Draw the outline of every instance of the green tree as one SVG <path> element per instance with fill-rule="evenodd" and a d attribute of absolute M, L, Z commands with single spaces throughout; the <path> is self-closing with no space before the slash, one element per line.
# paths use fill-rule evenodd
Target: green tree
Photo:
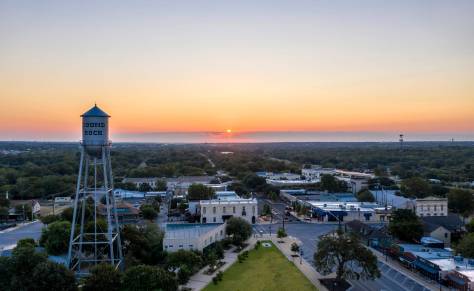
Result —
<path fill-rule="evenodd" d="M 448 194 L 448 206 L 451 211 L 458 213 L 465 217 L 469 216 L 473 212 L 474 208 L 474 197 L 472 193 L 468 190 L 458 189 L 451 189 Z"/>
<path fill-rule="evenodd" d="M 9 199 L 5 199 L 7 198 L 2 194 L 0 194 L 0 207 L 8 207 L 6 208 L 10 207 L 10 201 Z"/>
<path fill-rule="evenodd" d="M 152 205 L 145 204 L 140 207 L 140 208 L 143 218 L 149 220 L 154 220 L 158 216 L 158 212 L 156 211 Z"/>
<path fill-rule="evenodd" d="M 46 262 L 47 258 L 44 253 L 39 253 L 35 251 L 35 245 L 34 240 L 30 239 L 25 239 L 19 241 L 17 245 L 13 250 L 11 260 L 11 270 L 12 278 L 11 276 L 10 286 L 11 290 L 35 290 L 36 283 L 32 277 L 32 272 L 35 267 L 41 263 Z"/>
<path fill-rule="evenodd" d="M 123 280 L 123 291 L 146 291 L 153 290 L 174 291 L 178 289 L 178 283 L 174 275 L 160 268 L 152 266 L 140 265 L 129 268 L 125 273 Z"/>
<path fill-rule="evenodd" d="M 323 274 L 328 274 L 336 270 L 336 280 L 349 279 L 374 279 L 380 277 L 380 272 L 378 268 L 376 256 L 369 250 L 362 245 L 356 235 L 349 233 L 344 233 L 339 229 L 337 233 L 328 235 L 321 239 L 318 243 L 317 250 L 314 255 L 314 264 L 317 271 Z M 354 265 L 358 266 L 356 269 Z"/>
<path fill-rule="evenodd" d="M 471 233 L 474 233 L 474 219 L 471 219 L 471 221 L 465 225 L 467 231 Z"/>
<path fill-rule="evenodd" d="M 459 253 L 463 256 L 469 258 L 474 258 L 474 233 L 468 233 L 461 239 L 455 249 Z"/>
<path fill-rule="evenodd" d="M 269 204 L 265 204 L 264 203 L 263 208 L 261 215 L 267 216 L 265 215 L 271 215 L 271 208 Z"/>
<path fill-rule="evenodd" d="M 138 186 L 138 191 L 143 192 L 148 192 L 152 190 L 152 187 L 147 183 L 141 183 L 139 187 Z"/>
<path fill-rule="evenodd" d="M 360 202 L 374 202 L 375 200 L 375 198 L 371 192 L 367 189 L 361 189 L 357 194 L 357 200 Z"/>
<path fill-rule="evenodd" d="M 391 219 L 389 223 L 389 230 L 391 234 L 404 241 L 418 241 L 423 234 L 423 226 L 420 220 L 412 210 L 406 209 L 397 209 L 393 211 Z"/>
<path fill-rule="evenodd" d="M 266 179 L 257 175 L 252 173 L 245 176 L 242 181 L 245 186 L 249 189 L 253 190 L 258 191 L 262 189 L 266 186 Z"/>
<path fill-rule="evenodd" d="M 238 217 L 232 217 L 227 221 L 226 230 L 226 234 L 232 237 L 233 243 L 237 245 L 240 245 L 251 236 L 252 232 L 252 228 L 250 224 L 245 219 Z"/>
<path fill-rule="evenodd" d="M 203 262 L 201 256 L 196 253 L 197 252 L 186 250 L 179 250 L 175 252 L 169 253 L 166 260 L 166 264 L 168 268 L 173 269 L 177 269 L 183 266 L 187 266 L 189 270 L 198 270 L 201 266 Z"/>
<path fill-rule="evenodd" d="M 0 222 L 3 221 L 8 220 L 9 213 L 9 209 L 6 207 L 0 207 Z"/>
<path fill-rule="evenodd" d="M 40 217 L 40 220 L 43 224 L 47 225 L 56 221 L 61 220 L 61 217 L 58 215 L 48 215 Z"/>
<path fill-rule="evenodd" d="M 24 218 L 28 220 L 31 220 L 32 218 L 32 209 L 30 204 L 29 203 L 25 203 L 23 204 L 19 204 L 15 206 L 15 213 L 22 215 L 24 215 Z"/>
<path fill-rule="evenodd" d="M 66 221 L 56 221 L 43 228 L 41 237 L 40 241 L 43 246 L 47 249 L 48 254 L 58 255 L 62 254 L 66 252 L 68 248 L 69 239 L 71 228 L 70 222 Z"/>
<path fill-rule="evenodd" d="M 72 291 L 77 290 L 75 277 L 73 272 L 67 269 L 64 265 L 48 261 L 46 261 L 37 265 L 32 271 L 32 279 L 35 283 L 35 287 L 34 290 L 43 291 Z"/>
<path fill-rule="evenodd" d="M 10 288 L 11 281 L 12 279 L 15 275 L 13 272 L 13 263 L 11 258 L 9 257 L 0 256 L 0 286 L 2 286 L 3 290 L 8 291 L 12 290 Z"/>
<path fill-rule="evenodd" d="M 214 189 L 206 186 L 202 184 L 192 184 L 188 189 L 188 200 L 205 200 L 210 199 L 214 197 L 215 193 Z"/>
<path fill-rule="evenodd" d="M 277 237 L 279 238 L 283 238 L 287 236 L 287 235 L 284 229 L 280 227 L 279 229 L 278 227 L 277 233 Z"/>
<path fill-rule="evenodd" d="M 347 190 L 347 185 L 346 187 L 345 182 L 337 180 L 334 176 L 327 174 L 325 174 L 321 176 L 320 188 L 327 191 L 332 193 L 337 192 L 343 192 Z"/>
<path fill-rule="evenodd" d="M 431 195 L 431 187 L 429 183 L 424 179 L 419 177 L 412 177 L 410 178 L 404 179 L 401 184 L 401 192 L 405 195 L 410 197 L 423 198 L 428 196 Z"/>
<path fill-rule="evenodd" d="M 155 185 L 155 191 L 167 191 L 167 186 L 166 181 L 162 180 L 158 180 Z"/>
<path fill-rule="evenodd" d="M 153 223 L 148 223 L 143 226 L 131 225 L 125 225 L 122 229 L 121 236 L 124 248 L 124 253 L 132 264 L 158 264 L 163 262 L 165 258 L 165 254 L 163 250 L 163 232 L 159 230 L 158 226 Z"/>
<path fill-rule="evenodd" d="M 121 273 L 117 270 L 112 265 L 103 263 L 98 265 L 91 268 L 89 276 L 85 279 L 82 291 L 93 291 L 97 290 L 108 291 L 116 291 L 121 290 Z"/>
<path fill-rule="evenodd" d="M 189 280 L 193 273 L 192 272 L 186 265 L 183 265 L 179 270 L 177 274 L 178 283 L 181 284 L 186 284 Z"/>

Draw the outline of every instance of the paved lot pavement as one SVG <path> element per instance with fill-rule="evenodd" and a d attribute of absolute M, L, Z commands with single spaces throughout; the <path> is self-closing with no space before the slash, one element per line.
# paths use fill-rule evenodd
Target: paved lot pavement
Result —
<path fill-rule="evenodd" d="M 10 231 L 6 231 L 0 234 L 0 249 L 12 245 L 16 245 L 17 241 L 21 239 L 28 238 L 32 238 L 36 240 L 40 239 L 43 224 L 39 221 L 26 225 Z"/>
<path fill-rule="evenodd" d="M 429 290 L 395 269 L 379 261 L 379 266 L 382 276 L 378 279 L 373 281 L 369 280 L 362 280 L 358 281 L 352 280 L 350 281 L 353 286 L 351 290 L 356 291 L 364 291 L 368 290 L 373 291 L 378 291 L 382 290 L 391 291 L 407 290 L 414 291 L 422 291 Z M 303 258 L 307 261 L 311 263 L 313 262 L 313 256 L 320 236 L 337 228 L 337 224 L 313 224 L 301 222 L 297 222 L 285 224 L 286 231 L 290 236 L 295 237 L 302 242 Z M 269 229 L 270 225 L 254 225 L 254 229 L 257 234 L 262 233 L 269 233 Z M 272 233 L 274 233 L 283 224 L 280 223 L 271 225 Z"/>

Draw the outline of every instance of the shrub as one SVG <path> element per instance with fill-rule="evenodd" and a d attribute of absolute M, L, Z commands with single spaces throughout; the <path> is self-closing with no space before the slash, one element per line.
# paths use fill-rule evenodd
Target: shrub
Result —
<path fill-rule="evenodd" d="M 223 273 L 224 272 L 220 271 L 216 274 L 217 279 L 220 281 L 222 281 L 223 277 Z"/>

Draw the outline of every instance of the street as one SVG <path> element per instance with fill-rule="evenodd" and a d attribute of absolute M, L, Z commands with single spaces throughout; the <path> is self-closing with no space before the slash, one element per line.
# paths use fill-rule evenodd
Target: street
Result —
<path fill-rule="evenodd" d="M 8 230 L 0 232 L 0 250 L 6 247 L 9 247 L 16 244 L 18 240 L 26 238 L 32 238 L 38 241 L 41 235 L 41 232 L 43 225 L 40 221 L 36 221 L 27 225 L 21 226 L 12 230 Z"/>
<path fill-rule="evenodd" d="M 353 287 L 349 290 L 358 291 L 363 291 L 367 290 L 376 291 L 382 290 L 393 291 L 405 290 L 418 291 L 425 291 L 429 290 L 397 270 L 380 261 L 379 262 L 379 268 L 381 272 L 381 277 L 373 281 L 371 280 L 349 280 Z M 337 228 L 337 224 L 314 224 L 302 222 L 293 222 L 291 223 L 285 223 L 285 229 L 288 235 L 296 238 L 301 241 L 301 247 L 303 251 L 303 258 L 311 264 L 313 261 L 313 255 L 316 249 L 320 236 L 329 232 Z M 270 233 L 276 233 L 277 229 L 283 225 L 280 223 L 276 223 L 272 224 L 258 224 L 253 226 L 256 235 Z"/>

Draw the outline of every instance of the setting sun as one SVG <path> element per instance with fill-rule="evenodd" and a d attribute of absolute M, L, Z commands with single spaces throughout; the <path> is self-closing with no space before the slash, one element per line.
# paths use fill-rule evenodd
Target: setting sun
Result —
<path fill-rule="evenodd" d="M 227 129 L 226 131 L 227 133 L 231 133 L 233 131 L 231 129 Z"/>

